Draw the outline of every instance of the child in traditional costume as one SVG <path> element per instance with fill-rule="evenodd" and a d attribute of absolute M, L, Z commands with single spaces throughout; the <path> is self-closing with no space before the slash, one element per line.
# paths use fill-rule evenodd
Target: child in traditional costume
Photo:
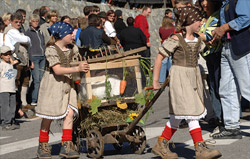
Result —
<path fill-rule="evenodd" d="M 198 120 L 206 116 L 206 111 L 203 100 L 203 90 L 202 81 L 198 64 L 199 53 L 203 51 L 205 45 L 197 33 L 200 29 L 202 17 L 198 9 L 191 7 L 183 7 L 177 9 L 176 16 L 176 33 L 166 40 L 163 43 L 156 58 L 153 76 L 153 85 L 155 90 L 160 89 L 159 78 L 161 62 L 165 57 L 172 55 L 172 60 L 173 64 L 170 70 L 169 76 L 170 78 L 169 90 L 170 100 L 170 120 L 168 121 L 162 134 L 159 138 L 155 146 L 153 147 L 152 152 L 164 158 L 171 159 L 178 158 L 178 155 L 169 150 L 169 142 L 172 136 L 178 128 L 181 121 L 184 118 L 187 122 L 189 127 L 189 131 L 192 137 L 195 147 L 196 159 L 209 159 L 221 157 L 221 153 L 217 150 L 212 150 L 208 148 L 205 141 L 203 141 L 200 125 Z"/>
<path fill-rule="evenodd" d="M 36 115 L 43 118 L 41 125 L 39 140 L 39 145 L 37 153 L 38 158 L 51 158 L 51 149 L 48 144 L 49 138 L 48 133 L 49 135 L 50 126 L 53 119 L 63 119 L 63 125 L 62 146 L 59 154 L 61 157 L 72 158 L 79 158 L 79 153 L 75 149 L 74 145 L 72 141 L 72 136 L 73 118 L 74 114 L 78 113 L 77 100 L 77 96 L 72 77 L 72 73 L 81 72 L 85 72 L 89 71 L 89 66 L 87 63 L 83 62 L 78 65 L 74 67 L 70 67 L 70 62 L 72 61 L 73 57 L 78 56 L 79 52 L 77 46 L 72 44 L 73 40 L 73 28 L 70 24 L 63 22 L 57 22 L 50 27 L 49 30 L 52 36 L 49 42 L 47 43 L 47 47 L 45 52 L 47 63 L 46 62 L 47 67 L 42 79 L 39 91 L 38 104 L 36 110 Z"/>

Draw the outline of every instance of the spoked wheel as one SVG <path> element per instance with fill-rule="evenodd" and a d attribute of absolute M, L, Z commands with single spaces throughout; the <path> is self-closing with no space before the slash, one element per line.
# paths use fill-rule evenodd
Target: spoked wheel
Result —
<path fill-rule="evenodd" d="M 77 151 L 80 152 L 81 142 L 81 140 L 80 135 L 78 135 L 75 140 Z"/>
<path fill-rule="evenodd" d="M 90 130 L 87 135 L 86 141 L 87 147 L 88 156 L 92 158 L 99 158 L 103 155 L 104 149 L 104 141 L 101 133 L 97 130 Z"/>
<path fill-rule="evenodd" d="M 82 137 L 81 136 L 80 132 L 78 132 L 78 135 L 77 135 L 75 143 L 76 143 L 76 147 L 78 152 L 83 152 L 85 147 L 85 145 Z"/>
<path fill-rule="evenodd" d="M 72 134 L 73 138 L 72 140 L 73 142 L 76 146 L 78 153 L 80 150 L 80 129 L 79 124 L 80 126 L 80 122 L 79 118 L 74 118 L 73 127 L 73 136 Z"/>
<path fill-rule="evenodd" d="M 146 147 L 146 136 L 144 131 L 140 126 L 136 126 L 134 130 L 134 131 L 130 134 L 135 137 L 136 140 L 140 141 L 139 143 L 135 142 L 131 142 L 130 145 L 132 151 L 136 154 L 142 154 L 144 151 Z"/>

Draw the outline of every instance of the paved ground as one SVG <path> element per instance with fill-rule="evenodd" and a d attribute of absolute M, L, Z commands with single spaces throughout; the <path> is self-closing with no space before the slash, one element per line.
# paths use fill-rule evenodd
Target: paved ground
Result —
<path fill-rule="evenodd" d="M 0 128 L 0 159 L 29 159 L 36 158 L 36 154 L 38 142 L 39 131 L 41 119 L 21 119 L 21 129 L 12 131 L 2 131 Z M 109 159 L 160 159 L 160 157 L 155 155 L 151 153 L 151 149 L 157 141 L 157 138 L 161 133 L 168 118 L 168 103 L 167 94 L 165 91 L 154 106 L 154 113 L 151 113 L 144 127 L 145 132 L 146 130 L 147 142 L 147 147 L 144 154 L 140 155 L 136 155 L 131 152 L 130 148 L 128 143 L 125 143 L 121 151 L 115 151 L 112 145 L 105 145 L 104 158 Z M 215 147 L 210 147 L 219 149 L 222 153 L 224 159 L 250 159 L 250 113 L 243 113 L 243 117 L 241 120 L 241 127 L 243 134 L 243 139 L 239 140 L 216 140 Z M 180 129 L 177 131 L 172 139 L 174 141 L 176 148 L 172 150 L 177 152 L 180 159 L 185 158 L 190 159 L 194 158 L 194 154 L 192 141 L 187 128 L 185 129 Z M 52 152 L 53 159 L 58 159 L 59 157 L 61 135 L 61 121 L 53 122 L 51 131 L 54 133 L 50 135 L 50 143 L 53 147 Z M 205 122 L 201 120 L 202 131 L 204 139 L 209 139 L 209 134 L 213 129 Z M 83 147 L 81 150 L 81 159 L 86 158 L 86 149 Z M 85 140 L 83 139 L 81 144 L 85 145 Z"/>

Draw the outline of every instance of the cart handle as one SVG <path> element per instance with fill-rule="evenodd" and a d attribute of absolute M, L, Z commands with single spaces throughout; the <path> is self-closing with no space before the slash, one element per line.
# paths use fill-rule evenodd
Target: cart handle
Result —
<path fill-rule="evenodd" d="M 161 87 L 157 92 L 152 99 L 152 100 L 146 102 L 145 107 L 139 114 L 129 125 L 125 130 L 124 128 L 124 131 L 126 134 L 130 134 L 134 129 L 136 125 L 141 119 L 148 111 L 152 106 L 155 102 L 165 89 L 166 85 L 167 86 L 169 82 L 169 76 L 168 76 Z"/>

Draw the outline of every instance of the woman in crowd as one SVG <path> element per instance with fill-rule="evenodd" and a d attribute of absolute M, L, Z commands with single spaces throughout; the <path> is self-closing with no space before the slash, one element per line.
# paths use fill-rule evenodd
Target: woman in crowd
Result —
<path fill-rule="evenodd" d="M 115 21 L 115 18 L 116 16 L 114 11 L 113 10 L 109 10 L 108 12 L 107 10 L 106 16 L 107 14 L 107 19 L 104 24 L 104 30 L 107 36 L 113 39 L 112 43 L 110 44 L 119 44 L 120 42 L 118 38 L 117 37 L 116 31 L 115 28 L 114 28 L 112 23 L 116 22 Z"/>
<path fill-rule="evenodd" d="M 3 21 L 5 26 L 8 26 L 9 25 L 11 21 L 10 22 L 11 13 L 4 13 L 2 17 Z"/>
<path fill-rule="evenodd" d="M 47 17 L 46 19 L 47 23 L 42 24 L 40 27 L 40 29 L 43 35 L 44 35 L 45 45 L 46 45 L 49 40 L 50 40 L 51 36 L 48 30 L 49 27 L 53 24 L 57 22 L 58 18 L 58 16 L 59 16 L 57 11 L 55 10 L 51 10 L 47 13 Z"/>
<path fill-rule="evenodd" d="M 162 25 L 159 29 L 159 33 L 161 38 L 161 43 L 163 43 L 163 41 L 167 39 L 172 33 L 174 33 L 175 28 L 173 24 L 174 22 L 172 18 L 165 16 L 164 16 L 162 21 Z M 159 80 L 160 83 L 163 83 L 165 81 L 166 77 L 168 74 L 170 68 L 172 64 L 172 62 L 171 57 L 166 57 L 162 62 L 161 70 Z"/>
<path fill-rule="evenodd" d="M 31 69 L 32 77 L 34 85 L 34 88 L 32 92 L 32 100 L 31 104 L 32 106 L 36 106 L 37 104 L 38 93 L 40 85 L 41 80 L 44 72 L 45 62 L 45 56 L 44 54 L 45 50 L 45 46 L 44 37 L 40 31 L 39 26 L 40 17 L 36 14 L 32 14 L 30 17 L 30 27 L 26 32 L 25 34 L 31 39 L 31 44 L 32 44 L 28 51 L 30 62 L 31 60 Z"/>
<path fill-rule="evenodd" d="M 161 43 L 163 43 L 163 41 L 167 39 L 174 31 L 175 30 L 174 23 L 173 19 L 169 17 L 165 16 L 164 18 L 163 16 L 162 25 L 159 29 L 159 33 L 161 38 Z"/>

